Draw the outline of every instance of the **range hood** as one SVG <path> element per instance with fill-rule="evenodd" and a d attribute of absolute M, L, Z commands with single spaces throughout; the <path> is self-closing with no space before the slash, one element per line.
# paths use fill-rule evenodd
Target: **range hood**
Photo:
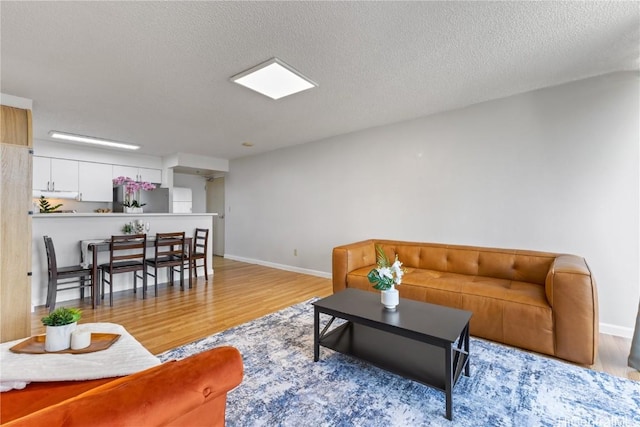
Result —
<path fill-rule="evenodd" d="M 60 199 L 72 199 L 79 200 L 79 193 L 72 191 L 51 191 L 33 190 L 33 198 L 39 198 L 43 195 L 45 198 Z"/>

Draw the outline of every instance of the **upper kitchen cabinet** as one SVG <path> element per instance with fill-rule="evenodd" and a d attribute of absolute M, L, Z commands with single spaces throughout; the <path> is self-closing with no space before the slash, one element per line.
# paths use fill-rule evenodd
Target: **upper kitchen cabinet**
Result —
<path fill-rule="evenodd" d="M 48 191 L 70 191 L 77 192 L 79 187 L 79 162 L 74 160 L 59 159 L 33 156 L 33 190 Z"/>
<path fill-rule="evenodd" d="M 51 181 L 51 167 L 50 158 L 48 158 L 33 156 L 33 178 L 32 189 L 37 190 L 48 191 L 50 187 Z"/>
<path fill-rule="evenodd" d="M 139 168 L 140 181 L 144 181 L 158 184 L 162 183 L 162 171 L 159 169 Z"/>
<path fill-rule="evenodd" d="M 112 170 L 112 165 L 99 163 L 85 162 L 79 162 L 79 197 L 81 201 L 102 202 L 113 202 Z"/>
<path fill-rule="evenodd" d="M 160 169 L 156 169 L 136 167 L 116 165 L 113 165 L 112 178 L 116 178 L 122 176 L 128 177 L 133 179 L 136 181 L 144 181 L 154 183 L 162 183 L 162 172 Z"/>
<path fill-rule="evenodd" d="M 3 143 L 28 147 L 32 147 L 32 119 L 31 110 L 21 109 L 3 105 L 1 109 L 0 120 L 0 142 Z"/>

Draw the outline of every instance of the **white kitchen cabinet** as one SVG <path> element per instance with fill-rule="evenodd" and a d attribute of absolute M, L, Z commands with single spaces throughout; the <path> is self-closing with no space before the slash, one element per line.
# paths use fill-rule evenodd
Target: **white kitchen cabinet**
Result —
<path fill-rule="evenodd" d="M 70 191 L 77 192 L 79 183 L 78 169 L 79 171 L 79 161 L 33 156 L 33 184 L 32 186 L 34 190 L 49 191 Z"/>
<path fill-rule="evenodd" d="M 80 161 L 79 164 L 79 196 L 81 201 L 102 202 L 113 202 L 113 197 L 112 170 L 112 165 L 106 164 Z"/>
<path fill-rule="evenodd" d="M 79 178 L 78 173 L 78 168 L 79 162 L 73 160 L 59 159 L 51 158 L 51 177 L 53 184 L 53 189 L 56 191 L 78 191 Z"/>
<path fill-rule="evenodd" d="M 51 178 L 51 165 L 50 158 L 41 157 L 33 156 L 33 182 L 32 189 L 45 191 L 49 190 L 50 186 Z"/>
<path fill-rule="evenodd" d="M 113 165 L 112 178 L 116 178 L 122 176 L 129 177 L 136 181 L 144 181 L 154 183 L 162 183 L 162 172 L 160 169 L 144 168 L 128 166 L 117 165 Z"/>
<path fill-rule="evenodd" d="M 162 183 L 162 171 L 159 169 L 143 168 L 139 168 L 139 173 L 140 181 L 144 181 L 154 183 Z"/>
<path fill-rule="evenodd" d="M 137 167 L 124 166 L 120 165 L 112 165 L 112 178 L 117 178 L 121 176 L 132 178 L 133 180 L 137 180 L 138 171 Z"/>

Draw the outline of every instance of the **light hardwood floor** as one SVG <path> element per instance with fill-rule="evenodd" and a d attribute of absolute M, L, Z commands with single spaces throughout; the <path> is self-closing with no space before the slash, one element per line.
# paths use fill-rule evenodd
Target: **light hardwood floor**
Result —
<path fill-rule="evenodd" d="M 200 276 L 192 289 L 181 290 L 177 284 L 173 286 L 160 285 L 157 299 L 152 293 L 143 301 L 141 295 L 128 291 L 114 293 L 114 306 L 102 305 L 93 311 L 88 298 L 83 301 L 67 301 L 57 305 L 79 307 L 84 311 L 81 323 L 98 322 L 109 322 L 121 324 L 152 353 L 156 354 L 243 323 L 314 297 L 323 297 L 332 294 L 331 280 L 323 278 L 285 271 L 214 257 L 215 276 L 206 281 Z M 640 373 L 625 366 L 630 347 L 630 340 L 601 333 L 598 359 L 592 369 L 607 372 L 616 376 L 640 380 Z M 44 307 L 37 307 L 32 317 L 32 335 L 45 333 L 39 319 L 48 312 Z"/>

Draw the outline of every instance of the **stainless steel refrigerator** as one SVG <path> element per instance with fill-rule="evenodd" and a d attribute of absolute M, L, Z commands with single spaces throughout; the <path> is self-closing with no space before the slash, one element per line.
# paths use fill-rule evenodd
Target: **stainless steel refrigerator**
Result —
<path fill-rule="evenodd" d="M 168 188 L 157 188 L 150 191 L 141 191 L 140 196 L 138 201 L 145 204 L 143 208 L 144 213 L 169 213 L 169 193 Z M 125 199 L 124 186 L 118 186 L 113 188 L 113 212 L 117 213 L 119 212 L 123 212 L 123 203 Z"/>

